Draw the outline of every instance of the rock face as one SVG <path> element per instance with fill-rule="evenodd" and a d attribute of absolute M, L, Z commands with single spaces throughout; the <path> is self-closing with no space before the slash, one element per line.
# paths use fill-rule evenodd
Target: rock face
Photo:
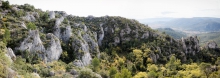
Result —
<path fill-rule="evenodd" d="M 60 28 L 60 24 L 63 22 L 64 18 L 65 17 L 59 17 L 61 18 L 57 18 L 55 23 L 54 30 L 53 34 L 59 38 L 60 40 L 60 32 L 61 32 Z"/>
<path fill-rule="evenodd" d="M 25 40 L 23 41 L 18 49 L 18 50 L 23 51 L 27 51 L 32 53 L 33 54 L 37 53 L 39 57 L 45 60 L 46 60 L 45 51 L 45 47 L 44 47 L 39 35 L 39 31 L 37 30 L 29 30 L 29 34 L 27 38 L 23 39 Z"/>
<path fill-rule="evenodd" d="M 76 52 L 77 58 L 80 61 L 75 61 L 75 63 L 73 64 L 80 66 L 85 66 L 89 64 L 90 64 L 90 63 L 92 59 L 91 53 L 92 54 L 98 56 L 99 56 L 99 52 L 100 53 L 97 41 L 97 34 L 95 33 L 93 33 L 89 30 L 85 29 L 85 25 L 81 24 L 77 24 L 79 25 L 75 27 L 84 28 L 83 30 L 76 31 L 79 33 L 75 34 L 74 33 L 74 38 L 70 41 L 72 41 L 72 48 L 74 48 L 74 52 Z"/>
<path fill-rule="evenodd" d="M 49 13 L 49 17 L 50 19 L 54 19 L 55 17 L 55 12 L 54 11 L 50 11 Z"/>
<path fill-rule="evenodd" d="M 45 48 L 47 49 L 46 50 L 47 62 L 52 62 L 50 61 L 58 60 L 62 52 L 62 50 L 61 46 L 60 41 L 56 36 L 51 33 L 48 33 L 46 36 L 46 38 L 50 41 L 47 45 L 49 46 Z"/>
<path fill-rule="evenodd" d="M 214 41 L 209 41 L 211 42 L 207 42 L 205 48 L 210 49 L 214 49 L 218 48 L 218 46 L 216 42 Z"/>
<path fill-rule="evenodd" d="M 104 24 L 100 24 L 100 29 L 102 30 L 100 30 L 98 42 L 99 46 L 102 46 L 102 41 L 104 37 L 104 33 L 102 25 Z"/>
<path fill-rule="evenodd" d="M 63 29 L 66 29 L 60 34 L 62 34 L 61 37 L 62 40 L 67 43 L 72 35 L 72 31 L 71 26 L 67 26 Z"/>
<path fill-rule="evenodd" d="M 199 52 L 200 50 L 199 46 L 200 48 L 199 44 L 199 41 L 197 37 L 198 36 L 193 36 L 195 37 L 191 37 L 184 39 L 182 37 L 182 45 L 183 49 L 185 52 L 185 54 L 189 54 L 188 53 L 195 55 L 195 53 Z"/>
<path fill-rule="evenodd" d="M 27 12 L 26 16 L 22 18 L 28 21 L 31 21 L 32 22 L 36 20 L 36 18 L 39 18 L 39 14 L 36 12 Z"/>
<path fill-rule="evenodd" d="M 8 54 L 13 61 L 16 60 L 16 57 L 12 49 L 11 48 L 7 48 L 7 56 Z"/>
<path fill-rule="evenodd" d="M 56 60 L 58 60 L 62 52 L 61 43 L 60 45 L 60 40 L 54 35 L 50 33 L 49 32 L 46 36 L 46 39 L 44 43 L 47 45 L 45 46 L 44 47 L 42 40 L 40 39 L 39 32 L 38 30 L 30 30 L 29 33 L 28 37 L 24 39 L 24 40 L 21 44 L 19 48 L 18 46 L 18 50 L 23 51 L 21 52 L 27 51 L 31 53 L 32 54 L 38 54 L 38 56 L 44 60 L 46 62 L 50 62 Z"/>

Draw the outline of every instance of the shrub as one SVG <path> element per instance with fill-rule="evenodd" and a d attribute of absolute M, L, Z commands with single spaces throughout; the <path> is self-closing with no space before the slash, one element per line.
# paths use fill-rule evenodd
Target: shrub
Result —
<path fill-rule="evenodd" d="M 9 1 L 2 1 L 2 5 L 1 8 L 4 9 L 10 9 L 11 7 Z"/>
<path fill-rule="evenodd" d="M 35 24 L 30 22 L 27 24 L 27 28 L 33 30 L 35 30 L 37 28 Z"/>
<path fill-rule="evenodd" d="M 92 61 L 93 70 L 96 71 L 97 71 L 100 65 L 100 63 L 99 59 L 95 57 Z"/>
<path fill-rule="evenodd" d="M 111 67 L 109 71 L 109 74 L 110 78 L 114 78 L 116 73 L 117 73 L 117 69 L 115 67 Z"/>

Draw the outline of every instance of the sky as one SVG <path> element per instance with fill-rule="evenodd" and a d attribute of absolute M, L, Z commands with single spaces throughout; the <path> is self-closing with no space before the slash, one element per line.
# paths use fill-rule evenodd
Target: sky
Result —
<path fill-rule="evenodd" d="M 30 4 L 35 6 L 35 8 L 39 8 L 45 11 L 47 10 L 52 11 L 64 11 L 68 14 L 70 14 L 78 16 L 86 16 L 90 15 L 98 17 L 101 16 L 107 16 L 105 15 L 112 16 L 120 16 L 133 19 L 137 19 L 156 18 L 170 17 L 173 18 L 181 18 L 202 17 L 216 17 L 220 18 L 220 0 L 7 0 L 12 4 L 17 4 L 22 5 L 26 3 Z"/>

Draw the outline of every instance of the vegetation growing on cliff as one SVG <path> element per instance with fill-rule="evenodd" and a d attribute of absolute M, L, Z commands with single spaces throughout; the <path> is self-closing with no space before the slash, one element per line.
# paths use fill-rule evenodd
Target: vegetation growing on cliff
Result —
<path fill-rule="evenodd" d="M 216 48 L 199 46 L 199 39 L 195 36 L 180 40 L 176 40 L 164 33 L 159 33 L 146 25 L 139 23 L 138 21 L 117 16 L 111 16 L 95 17 L 91 16 L 85 17 L 72 16 L 59 11 L 51 12 L 45 12 L 39 9 L 35 9 L 34 6 L 28 4 L 22 5 L 11 5 L 6 1 L 2 1 L 3 4 L 0 9 L 2 18 L 1 17 L 0 28 L 0 77 L 21 77 L 30 78 L 38 75 L 41 77 L 62 77 L 95 78 L 99 77 L 108 78 L 162 78 L 166 77 L 171 78 L 199 78 L 203 77 L 216 78 L 220 78 L 220 60 L 219 47 Z M 48 55 L 43 56 L 47 51 L 51 51 L 51 44 L 59 46 L 62 48 L 62 54 L 60 55 L 58 60 L 50 61 L 44 60 L 52 55 Z M 27 48 L 23 51 L 20 50 L 20 45 L 25 40 L 27 41 L 23 44 L 31 45 L 35 43 L 40 43 Z M 17 59 L 13 59 L 7 48 L 11 48 Z M 38 36 L 39 34 L 39 39 L 32 36 L 31 31 L 35 31 Z M 30 50 L 28 49 L 38 47 L 40 46 L 45 46 L 39 50 Z M 53 33 L 56 38 L 51 38 L 54 36 L 47 36 Z M 91 54 L 91 61 L 84 61 L 90 59 Z M 89 63 L 87 66 L 84 62 Z M 60 41 L 60 45 L 56 42 Z M 54 15 L 54 18 L 49 16 Z M 18 9 L 11 9 L 16 8 Z"/>

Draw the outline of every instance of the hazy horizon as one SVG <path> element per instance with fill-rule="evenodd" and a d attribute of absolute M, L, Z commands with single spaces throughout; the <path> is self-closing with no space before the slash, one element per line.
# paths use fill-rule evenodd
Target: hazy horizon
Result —
<path fill-rule="evenodd" d="M 78 16 L 85 16 L 92 15 L 97 17 L 102 16 L 108 15 L 111 16 L 120 16 L 132 19 L 136 19 L 157 18 L 182 18 L 203 17 L 211 17 L 220 18 L 220 0 L 165 0 L 138 0 L 140 1 L 134 0 L 70 0 L 58 0 L 56 1 L 50 0 L 9 0 L 10 4 L 15 4 L 22 5 L 26 3 L 27 3 L 36 7 L 34 8 L 39 8 L 45 11 L 47 10 L 52 11 L 64 11 L 68 14 L 70 14 Z"/>

